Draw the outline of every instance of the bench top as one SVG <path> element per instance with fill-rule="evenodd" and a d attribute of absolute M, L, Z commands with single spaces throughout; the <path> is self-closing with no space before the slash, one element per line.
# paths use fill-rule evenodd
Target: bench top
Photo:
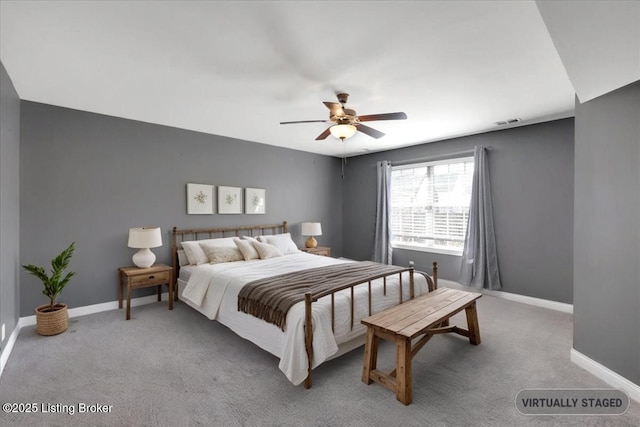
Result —
<path fill-rule="evenodd" d="M 423 295 L 363 319 L 361 322 L 369 327 L 373 327 L 393 334 L 412 339 L 429 329 L 435 326 L 474 303 L 482 294 L 474 292 L 444 288 L 440 288 L 432 292 Z"/>

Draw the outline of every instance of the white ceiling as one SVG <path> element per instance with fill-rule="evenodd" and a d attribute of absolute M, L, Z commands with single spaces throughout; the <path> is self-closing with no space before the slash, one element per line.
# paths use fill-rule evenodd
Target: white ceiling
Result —
<path fill-rule="evenodd" d="M 573 85 L 579 100 L 582 103 L 634 82 L 640 80 L 640 1 L 584 1 L 579 3 L 572 1 L 553 1 L 537 0 L 537 4 Z"/>
<path fill-rule="evenodd" d="M 534 1 L 241 1 L 178 1 L 1 1 L 0 17 L 0 57 L 21 99 L 334 156 L 349 156 L 499 129 L 495 122 L 515 118 L 523 125 L 574 115 L 574 90 Z M 408 120 L 368 122 L 387 136 L 377 140 L 360 133 L 343 143 L 330 136 L 322 142 L 314 140 L 328 125 L 324 123 L 280 125 L 280 121 L 326 119 L 329 113 L 322 101 L 336 101 L 336 92 L 350 93 L 348 106 L 361 114 L 406 111 Z"/>

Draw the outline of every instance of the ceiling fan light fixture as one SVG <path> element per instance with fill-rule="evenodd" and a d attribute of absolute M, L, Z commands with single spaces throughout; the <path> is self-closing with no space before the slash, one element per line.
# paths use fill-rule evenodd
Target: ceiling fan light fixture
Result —
<path fill-rule="evenodd" d="M 348 138 L 352 137 L 356 131 L 356 126 L 349 124 L 337 124 L 330 127 L 330 133 L 335 137 L 343 141 Z"/>

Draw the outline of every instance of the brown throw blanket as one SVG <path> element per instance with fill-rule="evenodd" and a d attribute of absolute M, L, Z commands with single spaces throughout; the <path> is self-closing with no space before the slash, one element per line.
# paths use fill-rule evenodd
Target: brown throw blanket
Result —
<path fill-rule="evenodd" d="M 304 300 L 305 293 L 309 292 L 313 295 L 351 283 L 358 281 L 366 282 L 370 277 L 398 273 L 406 268 L 376 263 L 367 261 L 361 262 L 352 262 L 303 270 L 256 280 L 246 284 L 241 290 L 238 296 L 238 310 L 254 316 L 276 325 L 284 331 L 288 310 L 295 304 Z"/>

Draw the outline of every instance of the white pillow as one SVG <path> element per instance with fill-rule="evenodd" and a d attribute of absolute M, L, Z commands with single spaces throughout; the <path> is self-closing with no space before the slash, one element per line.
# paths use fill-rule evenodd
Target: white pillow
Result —
<path fill-rule="evenodd" d="M 209 261 L 208 258 L 201 247 L 198 241 L 187 241 L 181 243 L 184 250 L 186 256 L 188 260 L 190 265 L 198 265 L 210 262 Z"/>
<path fill-rule="evenodd" d="M 202 245 L 202 244 L 206 244 L 215 247 L 222 247 L 235 248 L 235 246 L 234 239 L 237 237 L 226 237 L 224 238 L 218 238 L 199 240 L 198 243 Z"/>
<path fill-rule="evenodd" d="M 282 233 L 284 234 L 269 235 L 259 236 L 258 239 L 259 242 L 267 243 L 277 247 L 280 252 L 284 255 L 298 253 L 299 251 L 296 245 L 291 238 L 290 233 Z"/>
<path fill-rule="evenodd" d="M 273 245 L 267 243 L 263 243 L 259 241 L 254 241 L 256 242 L 252 242 L 261 259 L 265 259 L 279 257 L 283 255 L 277 247 Z"/>
<path fill-rule="evenodd" d="M 234 242 L 246 261 L 260 258 L 259 254 L 255 248 L 250 240 L 243 240 L 236 238 Z"/>
<path fill-rule="evenodd" d="M 201 243 L 200 245 L 207 257 L 209 262 L 212 264 L 228 262 L 240 261 L 244 261 L 244 257 L 238 248 L 234 246 L 235 247 L 217 246 L 212 243 Z"/>
<path fill-rule="evenodd" d="M 180 249 L 182 250 L 177 250 L 178 263 L 180 267 L 187 265 L 189 265 L 189 262 L 184 250 L 185 249 Z"/>

